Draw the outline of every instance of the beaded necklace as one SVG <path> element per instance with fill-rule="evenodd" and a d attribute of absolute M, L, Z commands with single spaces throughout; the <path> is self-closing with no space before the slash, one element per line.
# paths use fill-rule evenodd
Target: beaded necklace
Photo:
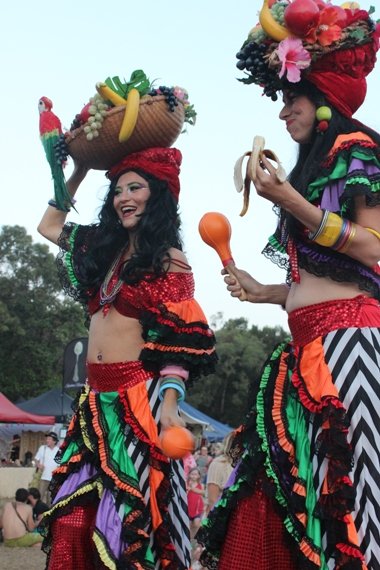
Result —
<path fill-rule="evenodd" d="M 100 295 L 100 305 L 102 306 L 111 304 L 117 295 L 121 287 L 123 282 L 119 274 L 120 268 L 123 260 L 122 259 L 125 252 L 126 251 L 122 250 L 115 259 L 107 273 L 105 278 L 100 288 L 99 297 Z"/>

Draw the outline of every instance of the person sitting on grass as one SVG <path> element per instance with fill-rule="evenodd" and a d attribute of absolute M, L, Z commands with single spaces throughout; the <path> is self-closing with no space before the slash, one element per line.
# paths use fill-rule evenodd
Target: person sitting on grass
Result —
<path fill-rule="evenodd" d="M 14 501 L 10 501 L 6 502 L 0 515 L 0 527 L 3 532 L 4 542 L 4 546 L 9 547 L 26 547 L 40 545 L 42 538 L 40 534 L 33 532 L 36 526 L 33 519 L 33 511 L 31 506 L 27 504 L 29 491 L 20 487 L 16 492 Z"/>

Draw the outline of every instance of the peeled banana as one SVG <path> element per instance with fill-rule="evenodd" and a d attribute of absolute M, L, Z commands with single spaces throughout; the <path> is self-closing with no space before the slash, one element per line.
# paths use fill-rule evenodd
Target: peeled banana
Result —
<path fill-rule="evenodd" d="M 263 155 L 277 164 L 276 175 L 278 182 L 283 183 L 287 177 L 286 173 L 276 154 L 272 151 L 268 149 L 265 149 L 265 139 L 261 136 L 255 136 L 253 142 L 252 150 L 245 153 L 236 161 L 234 169 L 234 181 L 236 190 L 240 192 L 244 189 L 244 198 L 243 207 L 240 216 L 244 216 L 248 209 L 249 205 L 250 185 L 256 177 L 257 167 L 261 157 Z M 246 157 L 249 157 L 247 165 L 246 174 L 244 180 L 242 173 L 243 162 Z"/>
<path fill-rule="evenodd" d="M 125 112 L 122 124 L 119 133 L 119 141 L 120 143 L 124 142 L 129 139 L 132 134 L 136 124 L 139 112 L 140 94 L 138 90 L 133 87 L 129 92 L 127 98 Z"/>
<path fill-rule="evenodd" d="M 279 42 L 283 40 L 291 34 L 287 29 L 287 28 L 278 23 L 274 18 L 272 14 L 268 5 L 268 0 L 264 0 L 263 5 L 259 14 L 259 21 L 265 33 L 271 38 Z"/>

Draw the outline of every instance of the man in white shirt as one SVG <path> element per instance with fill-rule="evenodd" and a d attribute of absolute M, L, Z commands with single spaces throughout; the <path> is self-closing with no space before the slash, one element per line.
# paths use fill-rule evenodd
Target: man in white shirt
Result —
<path fill-rule="evenodd" d="M 55 459 L 55 457 L 59 449 L 58 443 L 58 435 L 54 432 L 50 432 L 46 434 L 46 444 L 41 446 L 38 450 L 35 459 L 37 463 L 37 468 L 42 471 L 41 478 L 39 484 L 39 489 L 42 501 L 46 503 L 50 506 L 51 502 L 50 493 L 47 491 L 52 477 L 52 472 L 57 466 Z"/>

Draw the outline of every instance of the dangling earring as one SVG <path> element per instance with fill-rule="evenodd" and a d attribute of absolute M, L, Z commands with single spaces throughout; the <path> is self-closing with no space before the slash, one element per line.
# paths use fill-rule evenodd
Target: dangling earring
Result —
<path fill-rule="evenodd" d="M 318 122 L 316 129 L 318 133 L 322 134 L 327 131 L 327 130 L 329 126 L 329 121 L 331 120 L 332 116 L 332 112 L 330 107 L 326 106 L 321 106 L 316 109 L 316 118 Z"/>

